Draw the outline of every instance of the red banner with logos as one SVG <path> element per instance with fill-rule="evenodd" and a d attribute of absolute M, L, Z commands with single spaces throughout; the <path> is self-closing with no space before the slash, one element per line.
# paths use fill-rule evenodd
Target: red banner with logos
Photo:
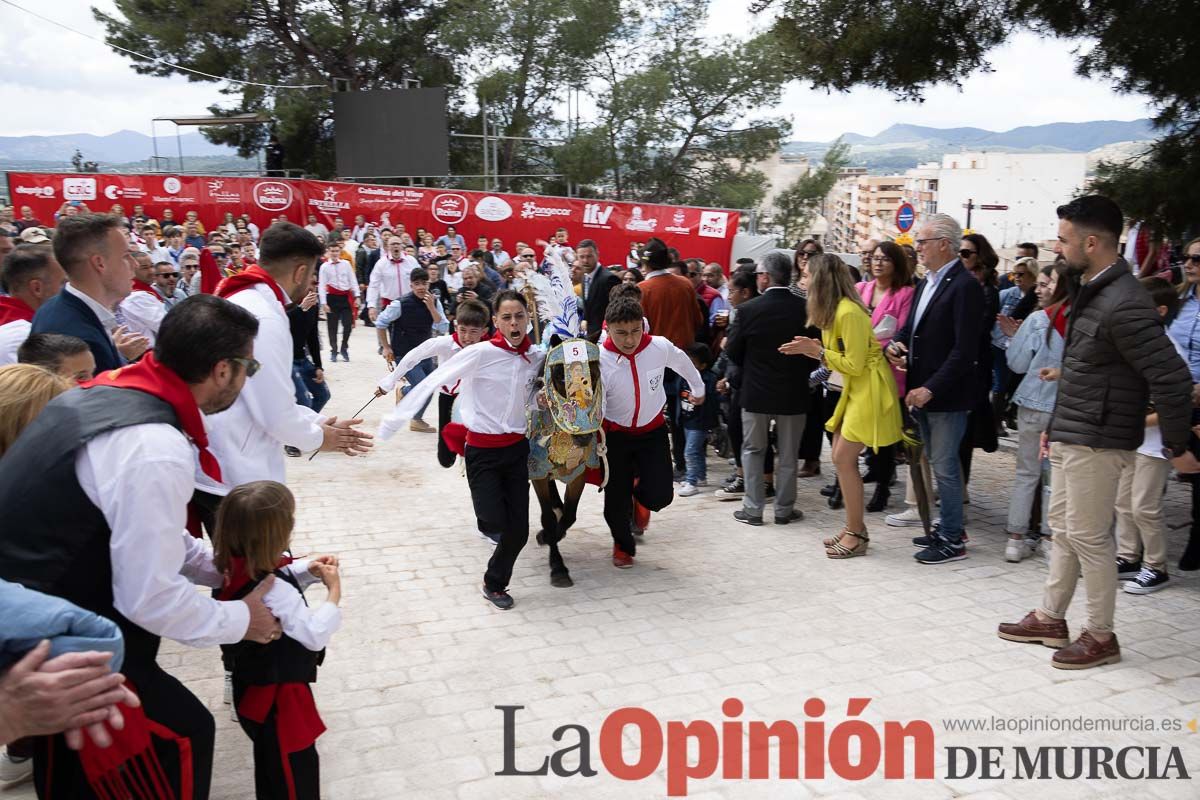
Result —
<path fill-rule="evenodd" d="M 264 228 L 281 217 L 303 226 L 313 214 L 330 229 L 339 216 L 349 228 L 359 214 L 375 224 L 386 218 L 394 226 L 402 223 L 411 235 L 419 227 L 440 235 L 452 224 L 473 250 L 478 236 L 500 237 L 510 253 L 517 240 L 532 244 L 539 239 L 548 239 L 560 227 L 567 230 L 570 243 L 592 238 L 598 245 L 602 264 L 622 264 L 632 245 L 656 236 L 679 250 L 682 256 L 718 262 L 728 269 L 733 238 L 739 227 L 738 211 L 597 200 L 304 180 L 183 175 L 135 175 L 8 172 L 9 193 L 19 219 L 21 206 L 31 206 L 34 216 L 50 227 L 64 203 L 80 203 L 97 212 L 108 212 L 118 203 L 128 217 L 136 204 L 143 206 L 146 214 L 160 221 L 168 208 L 180 222 L 188 211 L 196 211 L 207 230 L 222 222 L 225 213 L 249 213 L 254 223 Z"/>

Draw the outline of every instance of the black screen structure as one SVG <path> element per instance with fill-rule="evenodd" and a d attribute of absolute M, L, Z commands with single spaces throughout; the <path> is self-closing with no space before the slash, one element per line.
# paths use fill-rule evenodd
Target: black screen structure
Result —
<path fill-rule="evenodd" d="M 436 177 L 449 175 L 447 110 L 445 88 L 414 88 L 334 92 L 335 149 L 338 175 L 343 178 Z"/>

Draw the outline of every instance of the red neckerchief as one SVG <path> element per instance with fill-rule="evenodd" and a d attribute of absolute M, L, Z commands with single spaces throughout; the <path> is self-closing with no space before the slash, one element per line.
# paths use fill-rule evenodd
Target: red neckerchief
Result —
<path fill-rule="evenodd" d="M 84 389 L 96 386 L 111 386 L 144 392 L 164 401 L 172 407 L 183 430 L 198 450 L 200 466 L 205 474 L 219 483 L 222 479 L 220 466 L 216 458 L 208 449 L 208 438 L 201 413 L 187 384 L 173 371 L 157 362 L 151 350 L 136 363 L 98 374 L 95 378 L 82 384 Z"/>
<path fill-rule="evenodd" d="M 140 291 L 150 294 L 161 301 L 161 296 L 155 291 L 151 285 L 135 278 L 132 281 L 132 289 L 134 293 Z"/>
<path fill-rule="evenodd" d="M 608 350 L 628 359 L 632 359 L 648 347 L 654 337 L 643 331 L 643 336 L 635 350 L 631 354 L 627 354 L 620 350 L 615 344 L 611 336 L 605 340 L 603 347 Z"/>
<path fill-rule="evenodd" d="M 0 325 L 6 325 L 11 322 L 20 321 L 32 322 L 34 315 L 34 309 L 17 297 L 9 296 L 0 296 Z"/>
<path fill-rule="evenodd" d="M 1047 312 L 1050 317 L 1051 323 L 1055 330 L 1065 339 L 1068 322 L 1067 314 L 1068 304 L 1064 301 L 1055 306 L 1052 313 Z"/>
<path fill-rule="evenodd" d="M 256 264 L 238 273 L 223 279 L 217 287 L 215 293 L 219 297 L 227 299 L 235 293 L 258 284 L 262 284 L 271 288 L 276 297 L 286 312 L 288 304 L 288 298 L 276 281 L 269 273 Z"/>
<path fill-rule="evenodd" d="M 201 284 L 200 289 L 203 294 L 214 294 L 223 277 L 220 269 L 216 263 L 215 258 L 210 250 L 206 247 L 200 250 L 199 269 L 201 277 Z"/>
<path fill-rule="evenodd" d="M 518 346 L 513 347 L 505 336 L 498 330 L 492 338 L 488 340 L 493 345 L 507 351 L 518 355 L 529 363 L 529 359 L 526 355 L 531 346 L 530 338 L 526 335 Z"/>
<path fill-rule="evenodd" d="M 224 576 L 224 581 L 222 587 L 219 591 L 216 600 L 229 600 L 236 596 L 243 587 L 253 579 L 246 569 L 245 558 L 241 556 L 230 556 L 229 564 Z M 274 569 L 278 569 L 291 564 L 295 560 L 289 555 L 283 555 Z"/>

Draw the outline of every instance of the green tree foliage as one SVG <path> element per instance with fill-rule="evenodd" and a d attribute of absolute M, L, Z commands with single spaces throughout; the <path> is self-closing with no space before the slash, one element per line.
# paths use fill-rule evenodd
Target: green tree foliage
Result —
<path fill-rule="evenodd" d="M 776 197 L 774 204 L 778 212 L 773 220 L 774 226 L 781 230 L 785 244 L 794 242 L 801 238 L 816 215 L 824 199 L 832 189 L 841 171 L 848 163 L 849 145 L 839 140 L 825 153 L 821 165 L 815 170 L 800 177 Z"/>
<path fill-rule="evenodd" d="M 426 86 L 459 87 L 454 43 L 438 35 L 460 3 L 430 0 L 203 0 L 115 0 L 116 15 L 93 9 L 94 16 L 105 25 L 108 44 L 160 57 L 160 62 L 132 58 L 136 72 L 165 76 L 177 72 L 166 61 L 212 75 L 265 84 L 320 85 L 319 89 L 294 90 L 226 83 L 221 91 L 234 98 L 230 106 L 213 106 L 209 112 L 223 114 L 265 111 L 273 117 L 284 155 L 284 166 L 328 177 L 334 172 L 331 82 L 335 78 L 345 79 L 351 89 L 379 89 L 400 87 L 404 79 L 416 78 Z M 263 147 L 269 133 L 263 126 L 232 126 L 201 129 L 209 141 L 236 146 L 246 158 Z M 192 73 L 183 73 L 191 80 L 212 80 Z"/>
<path fill-rule="evenodd" d="M 1193 5 L 1172 0 L 1106 0 L 1100 3 L 1071 0 L 880 0 L 866 4 L 852 0 L 759 0 L 755 10 L 775 9 L 781 13 L 770 31 L 784 53 L 789 76 L 811 82 L 815 87 L 842 91 L 861 85 L 888 89 L 908 99 L 919 99 L 924 88 L 933 83 L 957 83 L 975 71 L 991 69 L 985 56 L 1017 30 L 1024 29 L 1074 42 L 1079 74 L 1111 81 L 1118 91 L 1147 93 L 1157 103 L 1156 121 L 1164 135 L 1143 158 L 1102 167 L 1097 187 L 1122 199 L 1122 207 L 1130 217 L 1149 220 L 1157 230 L 1176 232 L 1195 221 L 1200 211 L 1193 188 L 1200 180 L 1200 77 L 1189 48 L 1200 35 L 1200 16 Z"/>
<path fill-rule="evenodd" d="M 635 30 L 617 38 L 590 63 L 592 85 L 598 87 L 598 122 L 579 131 L 556 154 L 556 165 L 575 183 L 588 184 L 620 199 L 752 208 L 762 201 L 767 178 L 750 165 L 774 153 L 791 130 L 787 120 L 760 116 L 758 111 L 778 103 L 785 80 L 773 40 L 760 39 L 744 42 L 729 36 L 710 41 L 697 40 L 695 33 L 705 23 L 706 5 L 668 1 L 649 8 Z"/>

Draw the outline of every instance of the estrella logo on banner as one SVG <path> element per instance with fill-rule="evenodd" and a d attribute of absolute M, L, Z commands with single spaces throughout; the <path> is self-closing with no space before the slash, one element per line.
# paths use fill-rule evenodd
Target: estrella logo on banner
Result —
<path fill-rule="evenodd" d="M 468 202 L 463 195 L 454 193 L 445 193 L 436 196 L 432 202 L 432 214 L 436 220 L 445 224 L 459 224 L 467 217 Z"/>
<path fill-rule="evenodd" d="M 255 204 L 260 208 L 266 211 L 276 213 L 282 212 L 291 206 L 293 197 L 291 186 L 287 183 L 275 181 L 257 182 L 252 189 L 252 196 Z"/>
<path fill-rule="evenodd" d="M 322 197 L 308 197 L 307 205 L 314 207 L 325 214 L 338 215 L 350 208 L 350 204 L 339 199 L 339 193 L 337 188 L 331 185 L 326 185 L 321 190 Z"/>

